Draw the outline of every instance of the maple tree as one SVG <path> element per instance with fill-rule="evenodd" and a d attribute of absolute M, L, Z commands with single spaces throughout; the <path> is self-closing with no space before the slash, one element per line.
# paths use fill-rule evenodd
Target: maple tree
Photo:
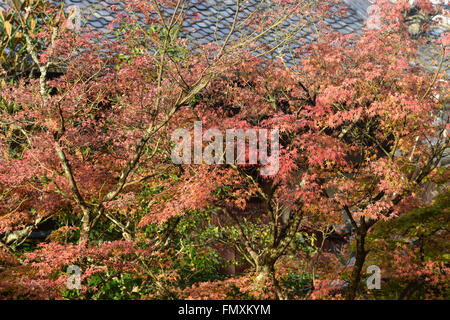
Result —
<path fill-rule="evenodd" d="M 228 33 L 220 42 L 199 46 L 183 36 L 183 21 L 200 17 L 186 15 L 182 1 L 135 1 L 128 2 L 126 14 L 118 14 L 114 37 L 106 38 L 101 32 L 72 30 L 63 9 L 53 6 L 38 7 L 50 18 L 33 20 L 28 9 L 14 5 L 6 14 L 8 41 L 20 34 L 28 62 L 38 71 L 37 77 L 20 77 L 2 84 L 0 183 L 0 218 L 1 246 L 0 293 L 6 297 L 25 298 L 255 298 L 356 298 L 361 284 L 362 272 L 371 245 L 383 260 L 401 254 L 373 244 L 367 239 L 381 223 L 399 223 L 405 214 L 425 203 L 421 192 L 432 182 L 437 189 L 448 182 L 448 170 L 437 167 L 448 145 L 448 117 L 442 116 L 448 99 L 448 82 L 445 77 L 445 59 L 448 55 L 448 34 L 430 44 L 442 50 L 433 73 L 417 64 L 418 49 L 426 40 L 410 38 L 403 16 L 410 7 L 409 1 L 380 1 L 382 23 L 377 30 L 367 29 L 360 35 L 338 35 L 322 22 L 334 1 L 273 1 L 277 5 L 269 12 L 256 11 L 242 21 L 239 14 L 245 1 L 236 1 L 236 15 Z M 204 129 L 280 129 L 279 172 L 269 176 L 261 174 L 262 165 L 220 164 L 173 164 L 171 133 L 178 128 L 192 128 L 194 121 L 202 121 Z M 352 224 L 355 262 L 349 275 L 344 260 L 353 249 L 344 247 L 332 253 L 322 251 L 326 238 L 347 220 Z M 318 40 L 291 51 L 295 64 L 288 67 L 283 56 L 271 56 L 279 47 L 290 47 L 294 34 L 311 25 L 321 31 Z M 81 291 L 66 290 L 67 265 L 78 265 L 83 270 Z M 27 240 L 33 230 L 50 221 L 54 225 L 46 241 L 26 248 Z M 243 264 L 242 273 L 229 277 L 218 274 L 228 264 Z M 278 28 L 286 33 L 277 43 L 265 43 L 263 35 Z M 236 261 L 223 261 L 219 254 L 221 249 L 237 251 Z M 300 13 L 305 19 L 286 27 L 287 18 Z M 428 1 L 419 1 L 418 6 L 427 13 L 435 10 Z M 440 247 L 429 268 L 442 266 Z M 294 269 L 301 279 L 289 282 Z M 315 238 L 314 232 L 322 234 L 321 242 Z M 435 226 L 425 224 L 427 231 Z"/>
<path fill-rule="evenodd" d="M 448 265 L 449 253 L 446 245 L 448 237 L 448 227 L 449 189 L 438 195 L 432 205 L 428 205 L 414 210 L 391 222 L 385 222 L 377 226 L 375 232 L 369 235 L 373 256 L 381 264 L 386 275 L 382 293 L 373 293 L 378 295 L 382 294 L 390 298 L 399 299 L 423 298 L 432 299 L 444 299 L 448 294 Z"/>
<path fill-rule="evenodd" d="M 356 243 L 355 262 L 347 290 L 347 299 L 354 299 L 360 286 L 361 274 L 368 250 L 365 244 L 367 234 L 378 221 L 392 219 L 422 202 L 417 192 L 429 181 L 448 176 L 448 171 L 436 170 L 444 151 L 448 146 L 448 123 L 435 124 L 435 118 L 445 106 L 448 86 L 441 68 L 431 75 L 409 61 L 414 61 L 418 44 L 409 37 L 401 18 L 409 4 L 399 2 L 394 5 L 384 1 L 381 30 L 368 30 L 361 37 L 341 36 L 330 33 L 321 42 L 312 44 L 299 53 L 302 57 L 294 71 L 277 62 L 267 65 L 266 61 L 255 58 L 211 87 L 211 92 L 205 94 L 197 112 L 208 120 L 209 128 L 280 128 L 282 135 L 281 140 L 280 171 L 271 178 L 262 177 L 254 166 L 231 166 L 226 167 L 194 166 L 184 171 L 184 177 L 171 193 L 175 199 L 170 199 L 163 214 L 207 206 L 229 215 L 235 223 L 239 235 L 237 245 L 238 250 L 254 268 L 257 283 L 269 279 L 276 287 L 275 264 L 284 253 L 301 225 L 341 224 L 343 213 L 351 221 Z M 260 226 L 255 231 L 249 230 L 248 220 L 261 218 Z M 440 45 L 442 49 L 441 64 L 447 54 L 445 42 Z M 254 209 L 255 198 L 260 207 Z M 213 192 L 226 189 L 225 194 Z M 277 287 L 278 297 L 282 297 Z"/>

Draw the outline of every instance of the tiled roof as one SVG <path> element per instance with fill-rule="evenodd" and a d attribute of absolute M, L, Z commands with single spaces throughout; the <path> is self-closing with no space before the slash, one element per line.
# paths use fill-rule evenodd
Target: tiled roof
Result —
<path fill-rule="evenodd" d="M 236 0 L 186 0 L 185 12 L 189 15 L 200 14 L 199 18 L 194 21 L 190 19 L 185 20 L 183 26 L 188 32 L 188 36 L 194 39 L 197 44 L 205 44 L 214 41 L 217 37 L 221 38 L 226 36 L 227 32 L 232 24 L 235 12 Z M 121 10 L 123 11 L 124 1 L 116 0 L 98 1 L 94 0 L 65 0 L 57 1 L 51 0 L 51 2 L 59 3 L 64 2 L 67 9 L 74 5 L 80 13 L 82 21 L 86 21 L 86 25 L 97 30 L 107 30 L 109 24 Z M 336 16 L 325 20 L 331 26 L 335 29 L 345 34 L 358 32 L 364 26 L 364 19 L 366 15 L 365 10 L 369 4 L 369 0 L 346 0 L 350 7 L 346 17 L 340 17 Z M 243 3 L 240 15 L 245 17 L 258 6 L 261 0 L 248 0 Z M 312 42 L 315 38 L 314 32 L 307 30 L 298 36 Z M 272 33 L 267 35 L 266 41 L 275 40 L 276 34 Z M 0 7 L 6 8 L 6 0 L 0 0 Z M 111 8 L 112 4 L 116 6 L 120 9 L 115 13 Z M 294 18 L 286 24 L 294 22 L 298 18 Z M 268 0 L 263 3 L 268 4 L 272 1 Z M 170 15 L 170 8 L 168 12 Z"/>
<path fill-rule="evenodd" d="M 185 0 L 185 12 L 189 15 L 199 15 L 199 19 L 192 21 L 190 18 L 185 20 L 183 26 L 186 31 L 184 35 L 190 37 L 198 44 L 204 44 L 213 42 L 217 38 L 224 38 L 232 24 L 235 12 L 236 0 Z M 106 31 L 118 12 L 123 11 L 126 1 L 122 0 L 106 0 L 102 1 L 94 0 L 49 0 L 60 5 L 63 1 L 66 9 L 75 9 L 80 16 L 80 20 L 88 26 L 96 30 Z M 373 1 L 367 0 L 342 0 L 347 4 L 349 8 L 345 17 L 336 15 L 326 19 L 326 23 L 338 31 L 345 34 L 353 33 L 357 33 L 361 31 L 367 18 L 367 12 L 369 7 Z M 241 4 L 242 8 L 240 13 L 241 17 L 245 17 L 259 5 L 262 0 L 248 0 Z M 297 35 L 297 39 L 301 38 L 310 42 L 315 40 L 315 32 L 311 29 L 306 28 L 301 33 Z M 262 41 L 270 42 L 277 39 L 277 32 L 273 32 L 265 37 Z M 432 0 L 432 2 L 449 7 L 448 1 L 436 0 Z M 0 7 L 6 8 L 7 0 L 0 0 Z M 262 2 L 266 7 L 270 6 L 271 0 L 266 0 Z M 293 17 L 291 20 L 286 22 L 287 25 L 292 23 L 300 17 Z M 434 29 L 435 35 L 441 34 L 442 30 Z M 113 5 L 119 8 L 117 11 L 110 10 Z M 292 46 L 295 48 L 296 41 L 292 41 Z M 167 9 L 166 11 L 169 15 L 172 9 Z"/>
<path fill-rule="evenodd" d="M 185 23 L 194 28 L 196 32 L 207 36 L 198 37 L 199 39 L 212 40 L 217 20 L 217 16 L 219 13 L 219 28 L 231 24 L 235 12 L 236 0 L 190 0 L 186 2 L 186 12 L 191 14 L 200 13 L 201 19 L 196 22 L 190 22 L 186 21 Z M 99 1 L 95 0 L 65 0 L 57 1 L 51 0 L 51 2 L 59 3 L 64 2 L 66 7 L 75 6 L 79 8 L 84 18 L 88 18 L 87 25 L 96 29 L 106 29 L 108 25 L 114 18 L 116 14 L 109 9 L 113 5 L 123 8 L 124 1 L 116 0 Z M 351 8 L 346 18 L 329 19 L 328 23 L 337 29 L 347 33 L 353 32 L 360 29 L 363 25 L 366 14 L 366 9 L 369 3 L 369 0 L 345 0 Z M 242 14 L 244 15 L 259 4 L 260 0 L 249 0 L 242 3 Z M 6 0 L 0 0 L 0 7 L 6 8 Z M 264 1 L 267 3 L 271 1 Z"/>
<path fill-rule="evenodd" d="M 236 0 L 185 0 L 185 12 L 189 15 L 199 14 L 199 18 L 194 21 L 190 19 L 185 20 L 183 26 L 187 31 L 189 37 L 193 38 L 198 44 L 205 44 L 213 41 L 218 37 L 225 36 L 232 23 L 235 12 Z M 116 16 L 118 12 L 123 11 L 126 0 L 48 0 L 58 4 L 64 3 L 66 9 L 74 8 L 80 15 L 80 20 L 93 29 L 105 31 Z M 349 9 L 345 17 L 335 15 L 335 16 L 326 19 L 326 23 L 331 26 L 336 30 L 345 34 L 354 33 L 361 31 L 367 18 L 368 8 L 374 0 L 342 0 L 348 5 Z M 257 7 L 261 0 L 248 0 L 242 2 L 240 16 L 246 16 Z M 306 30 L 298 36 L 309 41 L 314 41 L 315 37 L 314 33 L 310 30 Z M 448 0 L 432 0 L 432 2 L 443 6 L 448 10 L 450 7 Z M 0 7 L 7 8 L 7 0 L 0 0 Z M 443 30 L 438 28 L 433 30 L 435 36 L 438 36 Z M 268 42 L 277 35 L 273 33 L 267 35 Z M 270 6 L 271 0 L 264 0 L 263 2 L 266 7 Z M 293 17 L 287 24 L 294 22 L 299 17 Z M 113 5 L 118 7 L 117 11 L 110 10 Z M 167 14 L 171 13 L 171 9 L 167 9 Z"/>

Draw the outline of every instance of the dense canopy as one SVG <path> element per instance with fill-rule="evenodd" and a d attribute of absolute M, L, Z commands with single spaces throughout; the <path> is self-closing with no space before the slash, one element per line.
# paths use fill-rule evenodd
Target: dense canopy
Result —
<path fill-rule="evenodd" d="M 106 30 L 73 27 L 73 11 L 42 0 L 13 1 L 0 15 L 0 299 L 447 299 L 449 298 L 449 189 L 449 171 L 444 160 L 448 147 L 448 72 L 449 30 L 432 37 L 428 34 L 448 13 L 445 6 L 436 6 L 429 1 L 377 0 L 375 18 L 357 33 L 341 33 L 326 22 L 347 15 L 344 1 L 272 0 L 267 8 L 235 0 L 230 20 L 214 41 L 201 42 L 186 36 L 190 20 L 199 25 L 205 17 L 191 12 L 182 0 L 127 1 Z M 240 130 L 244 161 L 219 161 L 227 145 L 218 142 L 230 130 Z M 179 144 L 173 132 L 184 132 L 188 147 L 179 157 L 193 153 L 197 158 L 189 163 L 174 163 L 173 149 Z M 411 13 L 423 15 L 418 33 L 414 26 Z M 267 152 L 276 163 L 276 171 L 268 171 Z M 372 286 L 371 270 L 379 271 L 378 285 Z M 231 141 L 231 152 L 239 151 L 239 139 Z M 423 47 L 433 53 L 423 61 Z"/>

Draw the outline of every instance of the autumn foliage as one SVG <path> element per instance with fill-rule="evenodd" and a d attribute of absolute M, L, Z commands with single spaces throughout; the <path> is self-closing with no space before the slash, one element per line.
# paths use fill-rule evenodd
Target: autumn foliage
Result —
<path fill-rule="evenodd" d="M 2 14 L 2 28 L 7 34 L 5 41 L 22 41 L 23 68 L 33 70 L 15 76 L 12 64 L 1 61 L 0 122 L 0 298 L 11 299 L 302 299 L 449 298 L 448 205 L 448 168 L 440 164 L 448 145 L 448 32 L 437 39 L 411 38 L 404 18 L 411 6 L 407 1 L 380 1 L 380 25 L 356 35 L 343 35 L 328 27 L 323 19 L 336 11 L 337 1 L 277 1 L 271 11 L 256 11 L 245 19 L 236 18 L 227 36 L 202 47 L 183 36 L 182 21 L 200 18 L 185 14 L 181 1 L 132 1 L 116 18 L 109 35 L 86 28 L 79 31 L 69 27 L 69 18 L 59 6 L 35 6 L 34 11 L 16 6 Z M 261 174 L 261 165 L 200 164 L 176 165 L 171 161 L 171 133 L 178 128 L 193 129 L 194 121 L 202 121 L 204 129 L 280 129 L 279 172 L 268 177 Z M 320 33 L 315 43 L 300 42 L 289 34 L 300 30 L 298 25 L 286 25 L 288 16 L 303 15 L 300 25 Z M 381 267 L 382 289 L 367 290 L 365 269 L 371 264 Z M 73 265 L 81 267 L 81 289 L 67 289 L 67 267 Z M 420 62 L 420 52 L 426 47 L 438 52 L 429 69 Z M 284 34 L 279 43 L 265 43 L 263 34 L 276 30 Z M 438 13 L 429 1 L 417 1 L 416 7 L 431 15 Z M 274 55 L 277 48 L 288 47 L 295 40 L 303 44 L 297 49 Z M 45 239 L 33 240 L 33 233 L 47 232 Z"/>

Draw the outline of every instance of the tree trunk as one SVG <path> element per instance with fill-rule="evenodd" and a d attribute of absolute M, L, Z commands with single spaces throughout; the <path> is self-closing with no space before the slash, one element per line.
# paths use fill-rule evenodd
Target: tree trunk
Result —
<path fill-rule="evenodd" d="M 357 291 L 360 284 L 361 278 L 361 274 L 362 270 L 365 260 L 367 252 L 365 250 L 365 240 L 367 232 L 364 226 L 360 226 L 356 231 L 357 232 L 356 239 L 356 257 L 355 264 L 353 268 L 349 286 L 346 297 L 347 300 L 354 300 L 356 297 Z"/>
<path fill-rule="evenodd" d="M 255 288 L 259 289 L 263 289 L 266 288 L 266 285 L 269 280 L 273 277 L 275 272 L 274 267 L 273 265 L 265 264 L 260 265 L 258 264 L 256 268 Z"/>
<path fill-rule="evenodd" d="M 267 284 L 269 283 L 273 285 L 278 299 L 284 300 L 284 296 L 283 296 L 281 288 L 275 275 L 275 266 L 274 268 L 275 261 L 263 261 L 256 264 L 256 276 L 254 284 L 254 288 L 259 291 L 264 292 L 267 288 Z"/>
<path fill-rule="evenodd" d="M 81 226 L 79 243 L 82 244 L 87 245 L 89 241 L 90 229 L 90 219 L 91 213 L 89 209 L 83 209 L 82 225 Z"/>
<path fill-rule="evenodd" d="M 398 299 L 401 300 L 409 300 L 411 297 L 424 283 L 425 282 L 423 278 L 419 278 L 412 281 L 411 281 L 403 291 Z"/>

